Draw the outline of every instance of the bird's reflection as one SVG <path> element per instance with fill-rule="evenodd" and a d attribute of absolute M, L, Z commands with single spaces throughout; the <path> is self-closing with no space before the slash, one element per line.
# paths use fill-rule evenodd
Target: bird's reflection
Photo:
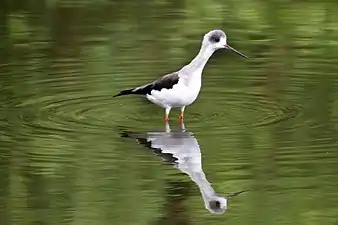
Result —
<path fill-rule="evenodd" d="M 220 214 L 224 213 L 227 208 L 227 199 L 243 192 L 243 191 L 234 193 L 225 197 L 218 194 L 215 191 L 208 180 L 207 180 L 202 168 L 202 158 L 199 143 L 192 133 L 187 131 L 183 122 L 180 126 L 180 130 L 172 131 L 169 124 L 167 123 L 164 131 L 158 132 L 149 132 L 145 134 L 139 134 L 128 131 L 122 131 L 122 137 L 135 138 L 138 143 L 152 149 L 156 155 L 159 155 L 162 159 L 189 176 L 197 185 L 201 194 L 206 208 L 212 213 Z"/>

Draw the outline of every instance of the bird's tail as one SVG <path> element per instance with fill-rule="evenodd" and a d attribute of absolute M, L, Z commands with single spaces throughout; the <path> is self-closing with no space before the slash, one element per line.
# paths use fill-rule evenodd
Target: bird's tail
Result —
<path fill-rule="evenodd" d="M 154 84 L 146 84 L 148 85 L 140 86 L 135 88 L 123 90 L 119 93 L 113 96 L 114 97 L 125 95 L 135 94 L 136 95 L 145 95 L 149 93 L 150 93 L 151 89 L 153 85 Z"/>
<path fill-rule="evenodd" d="M 136 93 L 132 91 L 134 91 L 134 89 L 126 89 L 128 90 L 123 90 L 121 91 L 117 94 L 112 97 L 124 96 L 123 95 L 135 94 Z"/>

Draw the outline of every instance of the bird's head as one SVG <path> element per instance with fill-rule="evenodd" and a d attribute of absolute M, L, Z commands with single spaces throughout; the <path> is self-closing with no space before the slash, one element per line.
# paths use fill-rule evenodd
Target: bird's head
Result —
<path fill-rule="evenodd" d="M 215 194 L 215 195 L 209 198 L 205 203 L 206 208 L 212 213 L 217 214 L 223 214 L 227 209 L 228 205 L 228 201 L 229 199 L 239 195 L 240 194 L 248 191 L 249 190 L 245 190 L 241 191 L 235 192 L 224 197 L 216 193 Z"/>
<path fill-rule="evenodd" d="M 219 49 L 227 49 L 232 51 L 241 56 L 245 58 L 249 58 L 247 56 L 233 48 L 229 45 L 227 43 L 227 35 L 221 30 L 213 30 L 205 34 L 202 42 L 202 46 L 207 46 L 205 47 L 211 48 L 215 51 Z"/>
<path fill-rule="evenodd" d="M 227 207 L 227 198 L 226 198 L 222 196 L 215 196 L 207 202 L 206 203 L 206 207 L 211 213 L 218 214 L 222 214 L 226 211 Z"/>

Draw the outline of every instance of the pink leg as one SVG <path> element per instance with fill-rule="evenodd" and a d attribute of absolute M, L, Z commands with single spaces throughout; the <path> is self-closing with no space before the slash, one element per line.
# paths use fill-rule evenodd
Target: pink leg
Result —
<path fill-rule="evenodd" d="M 181 107 L 181 109 L 179 118 L 179 122 L 182 123 L 184 118 L 184 114 L 185 106 Z"/>
<path fill-rule="evenodd" d="M 164 119 L 165 123 L 168 123 L 169 120 L 169 116 L 171 108 L 166 108 L 165 111 L 165 118 Z"/>

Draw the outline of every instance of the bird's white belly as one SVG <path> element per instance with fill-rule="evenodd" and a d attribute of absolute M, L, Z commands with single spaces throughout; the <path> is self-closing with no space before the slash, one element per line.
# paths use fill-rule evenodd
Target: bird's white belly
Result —
<path fill-rule="evenodd" d="M 152 90 L 151 95 L 147 95 L 148 100 L 164 108 L 167 107 L 180 107 L 189 105 L 193 103 L 196 99 L 198 95 L 200 90 L 200 86 L 190 87 L 189 87 L 182 83 L 177 83 L 179 84 L 174 85 L 172 89 L 163 89 L 160 91 Z"/>

